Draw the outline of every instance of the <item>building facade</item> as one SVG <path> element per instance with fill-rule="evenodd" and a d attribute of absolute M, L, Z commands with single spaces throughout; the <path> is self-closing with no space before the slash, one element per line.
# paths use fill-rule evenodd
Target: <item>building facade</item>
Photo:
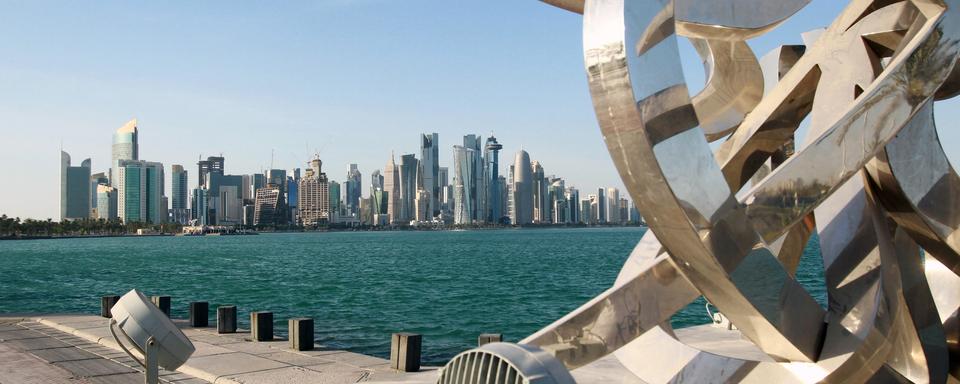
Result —
<path fill-rule="evenodd" d="M 137 120 L 133 119 L 128 122 L 118 129 L 113 135 L 112 150 L 112 157 L 110 173 L 110 182 L 112 186 L 116 187 L 118 182 L 118 174 L 119 162 L 125 160 L 139 160 L 138 129 Z"/>
<path fill-rule="evenodd" d="M 122 160 L 118 162 L 117 177 L 117 209 L 120 220 L 125 223 L 138 222 L 142 223 L 155 224 L 163 223 L 167 216 L 167 209 L 164 203 L 164 169 L 163 164 L 156 162 L 150 162 L 138 160 Z"/>
<path fill-rule="evenodd" d="M 533 222 L 534 209 L 533 190 L 533 176 L 529 154 L 525 151 L 521 150 L 516 154 L 513 168 L 512 195 L 511 222 L 516 225 L 525 225 Z"/>
<path fill-rule="evenodd" d="M 305 177 L 301 178 L 299 182 L 298 206 L 298 216 L 302 225 L 307 226 L 315 226 L 327 224 L 330 220 L 330 205 L 329 186 L 327 176 L 322 170 L 322 161 L 317 157 L 310 162 L 310 167 L 307 171 Z"/>
<path fill-rule="evenodd" d="M 61 221 L 86 219 L 90 217 L 91 213 L 91 161 L 89 158 L 82 161 L 80 166 L 71 166 L 71 156 L 66 151 L 61 151 L 61 177 L 60 200 L 60 215 Z"/>

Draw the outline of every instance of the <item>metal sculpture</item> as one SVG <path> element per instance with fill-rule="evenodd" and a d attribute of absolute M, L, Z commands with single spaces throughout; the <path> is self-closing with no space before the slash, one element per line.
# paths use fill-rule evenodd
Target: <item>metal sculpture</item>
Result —
<path fill-rule="evenodd" d="M 595 110 L 605 142 L 625 184 L 650 227 L 624 267 L 614 287 L 522 342 L 549 351 L 572 370 L 613 353 L 631 372 L 646 382 L 694 381 L 837 382 L 894 381 L 943 382 L 960 380 L 958 309 L 960 305 L 960 178 L 947 161 L 937 137 L 933 115 L 934 102 L 960 94 L 960 0 L 853 0 L 827 29 L 804 35 L 805 46 L 783 46 L 758 61 L 745 40 L 767 33 L 806 5 L 809 0 L 543 0 L 584 16 L 584 59 Z M 671 316 L 701 295 L 713 303 L 762 354 L 754 358 L 701 351 L 679 342 L 669 324 Z M 803 250 L 815 230 L 819 237 L 829 302 L 825 309 L 793 278 Z M 702 57 L 709 77 L 703 91 L 691 97 L 680 64 L 677 37 L 689 38 Z M 800 126 L 808 127 L 805 140 L 793 141 Z"/>

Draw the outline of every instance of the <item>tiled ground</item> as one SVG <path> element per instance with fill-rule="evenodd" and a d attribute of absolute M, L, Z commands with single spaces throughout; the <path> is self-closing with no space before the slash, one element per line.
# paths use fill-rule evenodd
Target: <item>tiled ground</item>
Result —
<path fill-rule="evenodd" d="M 0 324 L 0 384 L 43 383 L 58 384 L 62 383 L 79 384 L 143 383 L 142 368 L 125 354 L 78 336 L 51 327 L 29 319 L 1 319 Z M 208 383 L 183 373 L 162 371 L 161 381 L 165 383 L 185 384 Z"/>
<path fill-rule="evenodd" d="M 232 384 L 285 383 L 352 383 L 372 381 L 406 381 L 420 375 L 401 374 L 390 369 L 387 360 L 345 351 L 326 349 L 318 345 L 313 351 L 293 351 L 287 341 L 279 339 L 267 342 L 251 342 L 249 332 L 242 331 L 232 334 L 218 334 L 215 328 L 191 328 L 184 321 L 175 320 L 197 349 L 189 360 L 175 372 L 162 371 L 161 378 L 166 382 L 178 384 L 208 382 Z M 139 383 L 143 380 L 140 366 L 119 349 L 108 328 L 109 320 L 89 315 L 49 315 L 12 320 L 0 318 L 0 347 L 6 346 L 46 362 L 48 369 L 68 373 L 66 383 Z M 0 384 L 8 384 L 3 378 L 2 365 L 0 365 Z M 55 383 L 60 381 L 39 381 Z"/>

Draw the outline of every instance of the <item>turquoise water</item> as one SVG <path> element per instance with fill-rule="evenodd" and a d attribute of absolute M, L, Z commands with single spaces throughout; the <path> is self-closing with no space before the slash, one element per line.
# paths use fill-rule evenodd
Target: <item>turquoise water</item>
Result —
<path fill-rule="evenodd" d="M 457 353 L 474 346 L 478 333 L 501 332 L 508 341 L 517 341 L 558 318 L 609 287 L 629 253 L 645 231 L 640 228 L 605 228 L 601 229 L 546 229 L 446 232 L 359 232 L 268 234 L 254 236 L 118 238 L 0 241 L 0 313 L 27 312 L 72 312 L 99 313 L 99 297 L 136 288 L 148 294 L 173 296 L 173 316 L 186 318 L 188 301 L 209 301 L 212 305 L 237 304 L 242 328 L 248 323 L 247 312 L 254 310 L 274 311 L 278 334 L 285 334 L 286 317 L 306 316 L 315 318 L 317 341 L 329 347 L 387 357 L 391 332 L 408 331 L 424 334 L 424 364 L 441 364 Z M 816 286 L 820 278 L 818 250 L 810 246 L 797 278 L 807 285 Z M 674 317 L 676 327 L 707 323 L 708 319 L 700 301 Z M 823 302 L 822 282 L 819 291 L 810 290 Z"/>

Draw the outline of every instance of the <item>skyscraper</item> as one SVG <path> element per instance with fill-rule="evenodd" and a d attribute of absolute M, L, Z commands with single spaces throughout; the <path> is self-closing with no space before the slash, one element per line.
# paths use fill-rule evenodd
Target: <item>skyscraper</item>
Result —
<path fill-rule="evenodd" d="M 575 224 L 582 222 L 581 214 L 582 210 L 581 209 L 579 193 L 578 189 L 572 187 L 568 187 L 565 192 L 567 203 L 568 201 L 570 215 L 569 222 Z"/>
<path fill-rule="evenodd" d="M 502 184 L 500 184 L 499 167 L 499 151 L 502 150 L 502 145 L 498 143 L 495 137 L 491 136 L 487 140 L 485 148 L 484 163 L 485 178 L 488 182 L 489 186 L 486 193 L 487 205 L 487 221 L 493 223 L 499 222 L 503 216 L 502 205 Z"/>
<path fill-rule="evenodd" d="M 97 219 L 110 220 L 117 218 L 118 214 L 117 209 L 117 189 L 104 184 L 99 184 L 95 194 L 97 197 Z"/>
<path fill-rule="evenodd" d="M 216 157 L 212 156 L 205 160 L 200 160 L 198 163 L 198 184 L 199 188 L 204 188 L 208 186 L 208 174 L 217 174 L 224 175 L 224 157 Z"/>
<path fill-rule="evenodd" d="M 344 183 L 345 189 L 345 204 L 349 214 L 359 215 L 359 201 L 361 196 L 362 186 L 361 180 L 362 176 L 358 169 L 357 164 L 351 164 Z"/>
<path fill-rule="evenodd" d="M 310 168 L 306 172 L 306 176 L 300 179 L 299 184 L 298 205 L 298 216 L 303 226 L 313 226 L 328 223 L 330 216 L 330 202 L 327 175 L 322 172 L 322 162 L 317 155 L 309 164 Z"/>
<path fill-rule="evenodd" d="M 255 200 L 254 225 L 260 226 L 269 225 L 276 225 L 280 224 L 285 220 L 283 211 L 284 209 L 282 202 L 282 194 L 280 189 L 277 185 L 270 184 L 257 190 Z"/>
<path fill-rule="evenodd" d="M 124 223 L 137 222 L 156 224 L 164 222 L 166 218 L 166 209 L 163 205 L 164 195 L 163 191 L 164 177 L 164 169 L 162 163 L 134 160 L 120 160 L 117 169 L 117 192 L 118 216 Z"/>
<path fill-rule="evenodd" d="M 384 190 L 387 194 L 387 213 L 390 224 L 394 224 L 399 223 L 400 203 L 399 199 L 400 189 L 400 185 L 399 172 L 394 160 L 394 156 L 391 152 L 391 157 L 385 167 L 384 172 L 385 177 L 384 186 Z"/>
<path fill-rule="evenodd" d="M 138 133 L 137 119 L 132 119 L 116 131 L 113 136 L 112 153 L 112 158 L 110 174 L 110 179 L 111 185 L 116 186 L 118 182 L 118 172 L 119 162 L 123 160 L 139 160 Z"/>
<path fill-rule="evenodd" d="M 513 174 L 514 178 L 512 182 L 513 188 L 512 207 L 511 221 L 516 225 L 523 225 L 532 223 L 534 210 L 533 197 L 533 177 L 529 155 L 526 151 L 520 150 L 515 157 L 514 170 Z"/>
<path fill-rule="evenodd" d="M 415 218 L 415 213 L 416 193 L 418 189 L 418 175 L 420 166 L 419 161 L 414 154 L 401 155 L 401 162 L 398 167 L 399 173 L 399 190 L 400 210 L 399 214 L 400 222 L 405 223 Z"/>
<path fill-rule="evenodd" d="M 598 224 L 602 224 L 606 223 L 607 213 L 607 203 L 605 189 L 600 187 L 596 196 L 594 204 L 596 205 L 596 212 L 594 222 Z"/>
<path fill-rule="evenodd" d="M 185 224 L 189 221 L 188 198 L 188 174 L 182 165 L 171 165 L 171 171 L 172 175 L 171 180 L 172 184 L 171 193 L 171 210 L 173 221 L 180 224 Z"/>
<path fill-rule="evenodd" d="M 340 183 L 330 180 L 328 181 L 329 207 L 330 214 L 329 219 L 332 223 L 341 212 L 341 187 Z"/>
<path fill-rule="evenodd" d="M 90 218 L 96 219 L 100 217 L 99 213 L 97 212 L 98 204 L 98 200 L 97 191 L 99 185 L 109 185 L 109 178 L 106 174 L 101 172 L 102 173 L 92 174 L 90 177 L 90 191 L 91 201 L 90 206 L 91 210 L 90 214 Z"/>
<path fill-rule="evenodd" d="M 439 175 L 439 141 L 437 133 L 421 135 L 421 156 L 423 187 L 431 195 L 428 208 L 429 216 L 433 217 L 439 214 L 440 208 L 439 196 L 440 192 Z"/>
<path fill-rule="evenodd" d="M 454 176 L 453 181 L 454 197 L 453 201 L 454 207 L 454 223 L 459 224 L 471 224 L 477 221 L 477 205 L 476 201 L 479 197 L 477 193 L 475 172 L 482 169 L 477 162 L 478 157 L 475 149 L 462 146 L 454 146 Z"/>
<path fill-rule="evenodd" d="M 383 175 L 382 175 L 380 170 L 374 170 L 371 174 L 371 191 L 380 189 L 381 190 L 383 189 L 384 179 Z"/>
<path fill-rule="evenodd" d="M 621 222 L 619 189 L 612 187 L 608 187 L 605 202 L 607 206 L 606 211 L 607 216 L 606 221 L 611 224 L 618 224 Z"/>
<path fill-rule="evenodd" d="M 538 223 L 545 223 L 550 221 L 548 209 L 549 203 L 547 200 L 547 187 L 543 168 L 538 161 L 533 161 L 531 165 L 532 179 L 533 209 L 533 222 Z"/>
<path fill-rule="evenodd" d="M 487 217 L 487 209 L 488 181 L 485 171 L 483 141 L 479 135 L 470 134 L 463 137 L 464 147 L 473 150 L 470 154 L 473 158 L 469 161 L 473 168 L 471 172 L 472 176 L 472 180 L 464 180 L 464 184 L 467 189 L 466 193 L 470 194 L 471 197 L 470 216 L 473 221 L 482 222 L 486 221 Z"/>
<path fill-rule="evenodd" d="M 60 201 L 60 209 L 61 221 L 83 219 L 89 218 L 91 213 L 91 192 L 90 188 L 91 170 L 91 159 L 86 159 L 77 167 L 71 166 L 71 156 L 66 152 L 61 150 L 61 178 Z"/>

